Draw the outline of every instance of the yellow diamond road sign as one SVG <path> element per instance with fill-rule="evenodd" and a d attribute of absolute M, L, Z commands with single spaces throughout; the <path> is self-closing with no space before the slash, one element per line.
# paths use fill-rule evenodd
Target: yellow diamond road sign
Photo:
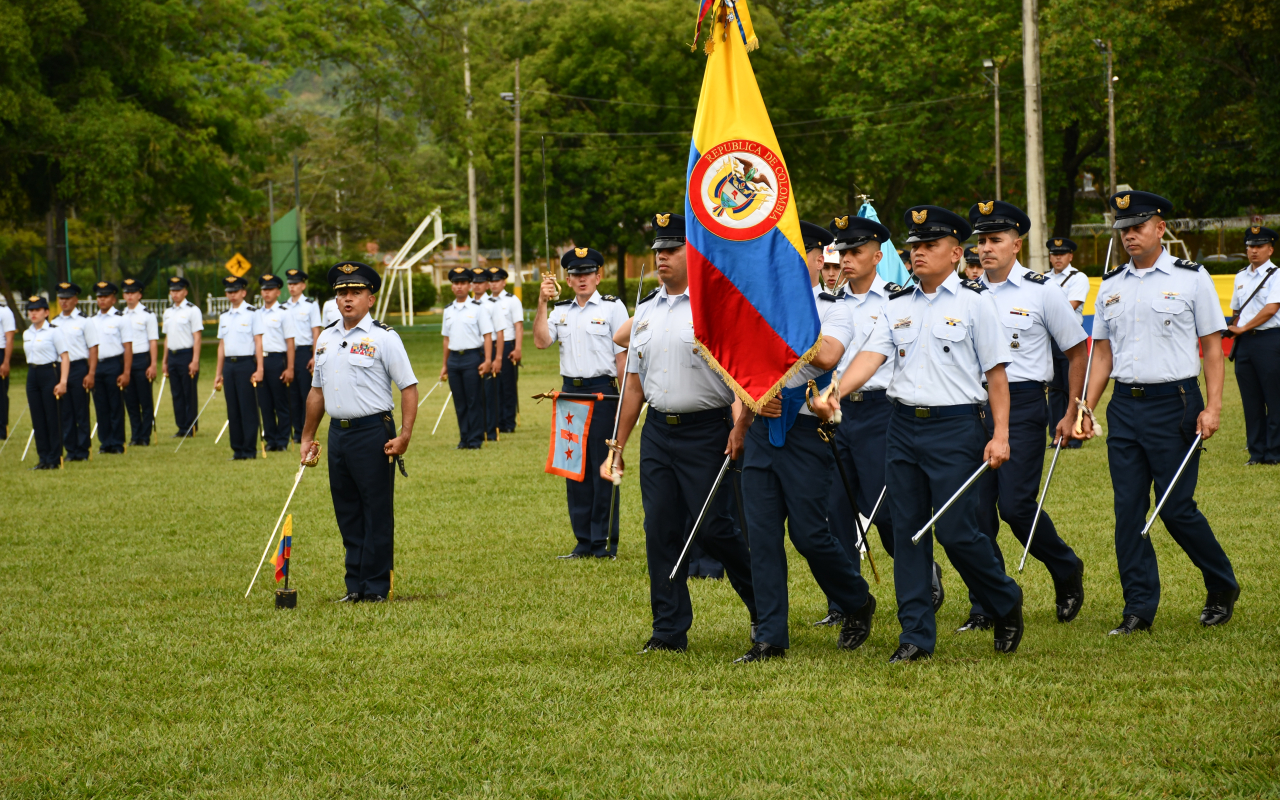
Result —
<path fill-rule="evenodd" d="M 243 277 L 251 268 L 251 263 L 243 256 L 237 252 L 225 265 L 228 271 L 237 277 Z"/>

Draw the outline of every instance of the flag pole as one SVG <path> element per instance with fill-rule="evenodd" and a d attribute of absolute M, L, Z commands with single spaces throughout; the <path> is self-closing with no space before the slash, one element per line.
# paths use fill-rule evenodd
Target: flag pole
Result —
<path fill-rule="evenodd" d="M 287 510 L 306 468 L 306 464 L 300 464 L 293 486 L 272 531 L 257 568 L 245 594 L 245 599 L 249 596 L 257 577 L 269 551 L 271 546 L 275 540 L 275 534 L 284 518 Z"/>

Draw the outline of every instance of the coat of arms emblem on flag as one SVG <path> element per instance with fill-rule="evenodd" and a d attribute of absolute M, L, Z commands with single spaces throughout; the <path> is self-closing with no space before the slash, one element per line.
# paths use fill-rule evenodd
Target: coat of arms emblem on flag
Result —
<path fill-rule="evenodd" d="M 559 475 L 578 482 L 584 481 L 586 467 L 586 448 L 587 434 L 594 408 L 594 402 L 589 400 L 576 400 L 557 397 L 554 401 L 549 452 L 544 470 L 548 474 Z"/>

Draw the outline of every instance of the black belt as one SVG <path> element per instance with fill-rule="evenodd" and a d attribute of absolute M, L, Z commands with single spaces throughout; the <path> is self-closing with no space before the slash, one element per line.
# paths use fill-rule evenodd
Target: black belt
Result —
<path fill-rule="evenodd" d="M 481 353 L 483 348 L 477 347 L 478 348 L 473 348 L 461 350 L 450 350 L 451 355 L 457 355 L 461 356 L 476 353 Z"/>
<path fill-rule="evenodd" d="M 985 416 L 979 404 L 963 404 L 935 407 L 915 407 L 895 402 L 895 412 L 905 417 L 922 418 L 926 419 L 970 415 Z"/>
<path fill-rule="evenodd" d="M 849 393 L 844 399 L 853 402 L 864 402 L 882 399 L 887 397 L 887 390 L 872 390 L 870 391 L 858 391 Z"/>
<path fill-rule="evenodd" d="M 1267 334 L 1273 334 L 1280 333 L 1280 327 L 1279 327 L 1262 330 L 1253 329 L 1242 335 L 1251 336 L 1255 336 Z"/>
<path fill-rule="evenodd" d="M 608 385 L 617 388 L 616 378 L 609 376 L 598 376 L 587 378 L 575 378 L 566 376 L 562 376 L 563 383 L 578 387 L 586 387 Z"/>
<path fill-rule="evenodd" d="M 256 356 L 225 356 L 225 360 L 234 363 L 256 359 Z"/>
<path fill-rule="evenodd" d="M 53 362 L 46 364 L 28 364 L 30 370 L 34 370 L 44 368 L 56 368 L 59 364 L 59 362 Z"/>
<path fill-rule="evenodd" d="M 1199 392 L 1198 381 L 1193 378 L 1164 383 L 1143 385 L 1135 385 L 1115 381 L 1113 393 L 1117 395 L 1135 398 L 1141 398 L 1167 396 L 1182 394 L 1192 391 Z"/>
<path fill-rule="evenodd" d="M 71 359 L 69 364 L 86 363 L 87 365 L 88 358 L 82 358 L 80 359 Z"/>
<path fill-rule="evenodd" d="M 264 352 L 264 358 L 276 356 L 285 357 L 288 353 L 285 351 L 281 351 L 279 352 Z"/>
<path fill-rule="evenodd" d="M 382 416 L 388 412 L 379 412 L 375 414 L 359 418 L 345 419 L 331 419 L 331 427 L 335 426 L 344 429 L 357 428 L 383 424 Z"/>
<path fill-rule="evenodd" d="M 119 361 L 123 361 L 123 354 L 114 356 L 99 358 L 98 362 L 99 366 L 105 363 Z"/>
<path fill-rule="evenodd" d="M 185 348 L 170 348 L 168 352 L 171 354 L 182 353 L 189 353 L 193 351 L 193 347 L 189 347 Z"/>
<path fill-rule="evenodd" d="M 684 425 L 697 424 L 714 421 L 722 421 L 731 418 L 731 407 L 727 407 L 675 414 L 659 411 L 650 406 L 647 415 L 647 421 L 659 421 L 669 425 Z"/>
<path fill-rule="evenodd" d="M 1041 392 L 1045 391 L 1046 385 L 1044 381 L 1018 381 L 1008 383 L 1008 388 L 1010 392 L 1017 391 L 1035 390 Z"/>

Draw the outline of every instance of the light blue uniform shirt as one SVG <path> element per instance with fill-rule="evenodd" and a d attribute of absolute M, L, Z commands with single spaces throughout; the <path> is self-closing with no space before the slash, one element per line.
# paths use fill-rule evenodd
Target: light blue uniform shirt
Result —
<path fill-rule="evenodd" d="M 322 308 L 321 318 L 322 322 L 321 327 L 326 327 L 336 322 L 341 319 L 341 314 L 337 307 L 337 303 L 335 298 L 331 298 L 326 300 Z"/>
<path fill-rule="evenodd" d="M 162 329 L 166 336 L 166 345 L 170 351 L 190 349 L 194 344 L 194 333 L 203 333 L 203 318 L 199 308 L 185 298 L 180 305 L 171 305 L 164 310 Z"/>
<path fill-rule="evenodd" d="M 889 292 L 886 288 L 890 283 L 876 274 L 869 291 L 861 296 L 849 293 L 847 285 L 841 297 L 843 302 L 849 309 L 854 329 L 854 336 L 839 364 L 836 371 L 838 375 L 843 375 L 856 355 L 863 349 L 873 333 L 877 323 L 885 314 Z M 859 391 L 875 391 L 887 389 L 893 373 L 893 359 L 889 358 L 862 387 Z"/>
<path fill-rule="evenodd" d="M 461 303 L 456 301 L 445 308 L 442 317 L 442 336 L 448 337 L 450 351 L 460 351 L 483 347 L 483 335 L 494 333 L 490 317 L 484 311 L 479 301 L 470 299 Z"/>
<path fill-rule="evenodd" d="M 0 354 L 5 350 L 5 338 L 4 334 L 12 331 L 16 331 L 16 321 L 12 310 L 6 305 L 0 305 Z"/>
<path fill-rule="evenodd" d="M 1081 304 L 1077 307 L 1073 308 L 1073 312 L 1076 316 L 1078 322 L 1083 326 L 1084 305 L 1090 288 L 1089 278 L 1083 273 L 1068 265 L 1061 273 L 1049 272 L 1044 276 L 1062 291 L 1069 303 L 1076 302 Z"/>
<path fill-rule="evenodd" d="M 1250 266 L 1235 276 L 1231 307 L 1240 311 L 1238 324 L 1242 325 L 1248 323 L 1267 305 L 1280 302 L 1280 269 L 1269 278 L 1266 283 L 1249 302 L 1247 308 L 1241 308 L 1241 304 L 1252 294 L 1259 283 L 1275 265 L 1269 261 L 1256 270 Z M 1262 331 L 1280 327 L 1280 312 L 1252 330 Z"/>
<path fill-rule="evenodd" d="M 514 326 L 506 303 L 492 296 L 486 296 L 482 301 L 489 313 L 495 332 L 494 340 L 496 344 L 498 338 L 497 334 L 501 332 L 504 342 L 514 340 Z"/>
<path fill-rule="evenodd" d="M 99 344 L 99 351 L 98 355 L 100 360 L 122 355 L 124 351 L 124 343 L 130 340 L 127 330 L 127 323 L 113 306 L 107 313 L 100 312 L 91 318 L 95 326 Z"/>
<path fill-rule="evenodd" d="M 304 296 L 295 302 L 292 298 L 283 304 L 292 317 L 295 337 L 295 347 L 311 346 L 314 342 L 313 329 L 323 325 L 320 306 Z"/>
<path fill-rule="evenodd" d="M 615 355 L 625 349 L 614 344 L 613 335 L 629 318 L 624 304 L 617 299 L 605 300 L 596 290 L 587 301 L 585 307 L 579 306 L 576 298 L 555 304 L 548 312 L 548 327 L 552 342 L 560 342 L 560 375 L 572 378 L 587 378 L 617 375 Z"/>
<path fill-rule="evenodd" d="M 278 302 L 269 308 L 262 306 L 257 312 L 263 337 L 263 354 L 287 353 L 287 339 L 294 339 L 296 344 L 296 335 L 293 319 L 293 313 Z"/>
<path fill-rule="evenodd" d="M 34 366 L 44 365 L 58 362 L 62 353 L 68 352 L 64 339 L 60 330 L 46 320 L 38 330 L 34 324 L 30 326 L 23 332 L 24 351 L 27 363 Z"/>
<path fill-rule="evenodd" d="M 852 316 L 849 306 L 842 300 L 822 298 L 821 291 L 814 295 L 821 324 L 820 336 L 833 338 L 842 343 L 847 354 L 854 336 L 854 328 Z M 821 375 L 826 371 L 807 363 L 783 384 L 785 388 L 793 388 L 804 385 L 810 380 Z M 800 409 L 799 413 L 803 415 L 813 415 L 806 402 Z"/>
<path fill-rule="evenodd" d="M 148 354 L 150 341 L 158 341 L 159 335 L 159 326 L 156 316 L 140 303 L 132 309 L 126 308 L 121 314 L 128 326 L 127 334 L 131 343 L 131 352 L 135 355 Z"/>
<path fill-rule="evenodd" d="M 1142 385 L 1172 382 L 1197 377 L 1200 371 L 1198 337 L 1225 330 L 1224 318 L 1214 284 L 1207 271 L 1197 265 L 1195 270 L 1178 267 L 1170 254 L 1163 249 L 1154 266 L 1140 276 L 1130 262 L 1103 281 L 1096 299 L 1093 335 L 1096 340 L 1110 340 L 1113 358 L 1111 377 L 1121 382 Z"/>
<path fill-rule="evenodd" d="M 62 335 L 71 361 L 88 359 L 90 348 L 98 345 L 97 329 L 90 319 L 83 316 L 77 307 L 70 315 L 60 314 L 52 320 Z"/>
<path fill-rule="evenodd" d="M 639 375 L 646 401 L 657 411 L 673 414 L 690 413 L 729 406 L 734 400 L 733 392 L 699 355 L 700 346 L 695 341 L 692 311 L 688 290 L 672 297 L 663 285 L 656 295 L 638 306 L 633 321 L 626 371 Z"/>
<path fill-rule="evenodd" d="M 930 300 L 916 283 L 907 293 L 891 298 L 886 305 L 886 315 L 877 321 L 876 329 L 863 348 L 894 359 L 894 373 L 887 392 L 889 398 L 906 405 L 931 407 L 986 403 L 985 373 L 998 364 L 1009 364 L 1009 351 L 995 305 L 988 291 L 974 291 L 953 272 L 944 281 Z"/>
<path fill-rule="evenodd" d="M 512 332 L 509 338 L 514 339 L 514 323 L 523 323 L 524 319 L 524 309 L 521 300 L 504 289 L 497 297 L 499 301 L 504 303 L 509 317 L 512 323 Z"/>
<path fill-rule="evenodd" d="M 323 390 L 326 412 L 332 419 L 353 419 L 394 410 L 391 382 L 402 390 L 417 383 L 402 341 L 394 331 L 376 325 L 367 313 L 354 329 L 346 330 L 344 321 L 323 330 L 315 345 L 315 366 L 312 385 Z"/>
<path fill-rule="evenodd" d="M 1005 334 L 1005 341 L 1009 351 L 1009 363 L 1006 370 L 1009 382 L 1028 381 L 1048 382 L 1053 376 L 1051 339 L 1063 352 L 1088 338 L 1062 291 L 1015 261 L 1007 279 L 1002 283 L 991 284 L 985 272 L 980 279 L 995 303 Z"/>
<path fill-rule="evenodd" d="M 217 337 L 224 342 L 224 355 L 234 357 L 255 356 L 255 335 L 262 334 L 261 321 L 255 308 L 249 304 L 242 302 L 238 308 L 232 308 L 220 315 Z"/>

